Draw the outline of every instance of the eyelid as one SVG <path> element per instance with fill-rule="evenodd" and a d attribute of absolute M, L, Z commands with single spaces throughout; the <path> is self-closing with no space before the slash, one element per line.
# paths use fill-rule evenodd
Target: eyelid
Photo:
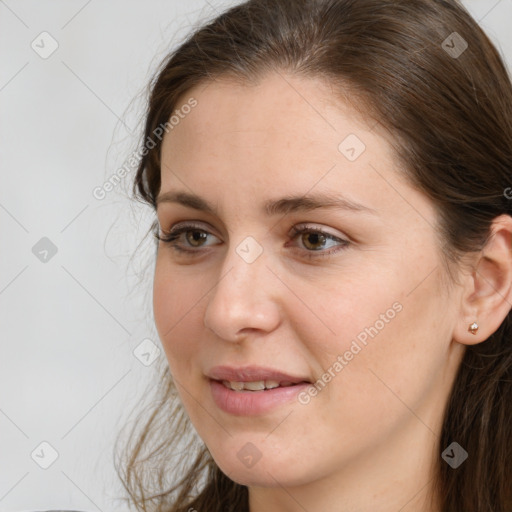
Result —
<path fill-rule="evenodd" d="M 158 226 L 160 230 L 153 234 L 156 239 L 170 245 L 175 249 L 182 252 L 199 253 L 201 248 L 180 249 L 175 241 L 177 239 L 184 233 L 188 231 L 200 231 L 219 239 L 215 234 L 211 232 L 210 227 L 206 228 L 201 224 L 200 224 L 195 221 L 182 221 L 172 226 L 170 230 L 165 230 Z"/>
<path fill-rule="evenodd" d="M 176 232 L 182 228 L 189 230 L 195 230 L 207 232 L 207 233 L 217 237 L 212 231 L 213 227 L 206 223 L 206 226 L 198 221 L 182 221 L 173 225 L 168 231 L 163 229 L 159 225 L 157 226 L 164 235 L 171 235 Z"/>
<path fill-rule="evenodd" d="M 316 234 L 320 234 L 328 239 L 336 241 L 338 245 L 336 247 L 332 247 L 328 249 L 313 251 L 305 249 L 299 249 L 308 257 L 312 259 L 315 258 L 327 257 L 332 256 L 339 251 L 344 249 L 353 243 L 350 237 L 344 235 L 339 236 L 326 230 L 325 228 L 308 223 L 294 225 L 290 230 L 289 235 L 294 240 L 300 237 L 301 234 L 306 234 L 311 233 Z"/>
<path fill-rule="evenodd" d="M 292 226 L 288 232 L 288 237 L 292 234 L 296 235 L 299 231 L 304 230 L 318 231 L 328 236 L 349 242 L 351 239 L 346 234 L 339 235 L 326 230 L 323 226 L 318 225 L 308 222 L 302 222 Z M 205 229 L 203 221 L 181 221 L 172 226 L 171 230 L 166 231 L 161 228 L 159 229 L 166 235 L 168 235 L 179 230 L 180 228 L 185 227 L 191 230 L 196 229 L 201 231 L 205 231 L 217 237 L 215 234 L 209 230 L 213 228 L 208 223 Z"/>
<path fill-rule="evenodd" d="M 329 232 L 328 228 L 308 222 L 304 222 L 296 224 L 290 229 L 289 234 L 295 234 L 301 231 L 312 231 L 321 233 L 340 240 L 344 240 L 349 241 L 349 237 L 345 235 L 339 235 L 335 233 Z"/>
<path fill-rule="evenodd" d="M 329 232 L 323 228 L 320 228 L 308 223 L 304 223 L 294 225 L 287 235 L 294 240 L 304 233 L 313 233 L 320 234 L 328 238 L 337 242 L 337 245 L 328 249 L 312 250 L 294 247 L 295 252 L 300 252 L 300 257 L 313 262 L 319 262 L 334 257 L 336 254 L 345 250 L 352 246 L 352 240 L 348 237 L 340 237 Z M 177 242 L 182 234 L 194 230 L 203 232 L 207 235 L 211 235 L 217 238 L 213 233 L 192 221 L 184 221 L 183 223 L 179 223 L 166 232 L 164 237 L 155 234 L 155 237 L 167 245 L 179 255 L 190 258 L 199 257 L 208 253 L 208 246 L 200 247 L 190 247 L 182 248 Z"/>

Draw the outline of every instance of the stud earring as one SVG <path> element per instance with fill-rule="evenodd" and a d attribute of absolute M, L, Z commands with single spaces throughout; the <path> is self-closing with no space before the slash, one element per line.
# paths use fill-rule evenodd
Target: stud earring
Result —
<path fill-rule="evenodd" d="M 469 326 L 468 331 L 474 335 L 475 335 L 479 327 L 477 323 L 475 322 L 474 322 Z"/>

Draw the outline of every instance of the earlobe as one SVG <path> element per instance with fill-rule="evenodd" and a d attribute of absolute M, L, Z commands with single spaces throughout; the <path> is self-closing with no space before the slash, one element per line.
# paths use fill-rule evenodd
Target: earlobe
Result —
<path fill-rule="evenodd" d="M 471 323 L 468 329 L 468 330 L 471 334 L 476 335 L 477 332 L 479 327 L 477 323 L 476 322 L 472 322 L 474 323 Z"/>
<path fill-rule="evenodd" d="M 508 215 L 501 215 L 493 221 L 490 238 L 476 260 L 474 271 L 466 277 L 466 285 L 462 301 L 461 315 L 453 337 L 457 342 L 468 345 L 473 345 L 484 341 L 496 332 L 512 308 L 512 217 Z"/>

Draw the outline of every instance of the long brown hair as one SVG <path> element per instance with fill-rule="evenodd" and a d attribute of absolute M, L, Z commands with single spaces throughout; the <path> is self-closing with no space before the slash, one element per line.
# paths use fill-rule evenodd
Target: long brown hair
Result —
<path fill-rule="evenodd" d="M 462 254 L 482 250 L 488 238 L 492 220 L 501 214 L 512 214 L 512 203 L 503 192 L 512 184 L 512 85 L 503 60 L 489 39 L 463 6 L 453 0 L 251 0 L 229 9 L 191 34 L 162 64 L 151 84 L 144 134 L 144 142 L 180 108 L 192 87 L 224 76 L 251 84 L 268 72 L 285 70 L 304 77 L 324 78 L 341 92 L 349 90 L 362 110 L 373 117 L 392 134 L 397 157 L 404 166 L 406 179 L 431 199 L 438 213 L 438 232 L 447 266 L 460 263 Z M 488 341 L 467 347 L 446 407 L 439 448 L 438 473 L 435 484 L 443 512 L 512 512 L 512 312 Z M 138 511 L 181 512 L 189 511 L 248 512 L 248 489 L 230 480 L 213 461 L 205 444 L 197 437 L 181 404 L 166 363 L 160 369 L 156 401 L 140 414 L 123 451 L 124 457 L 118 473 Z M 142 158 L 132 187 L 135 197 L 154 207 L 160 188 L 160 139 Z M 469 453 L 468 459 L 455 470 L 441 459 L 441 451 L 455 441 Z"/>

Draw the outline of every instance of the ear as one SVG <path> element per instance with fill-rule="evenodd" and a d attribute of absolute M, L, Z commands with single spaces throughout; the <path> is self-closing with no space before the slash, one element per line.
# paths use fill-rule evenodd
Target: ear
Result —
<path fill-rule="evenodd" d="M 508 215 L 501 215 L 494 219 L 491 228 L 491 235 L 487 243 L 477 257 L 472 272 L 464 278 L 464 288 L 459 319 L 453 334 L 455 341 L 467 345 L 473 345 L 484 341 L 496 332 L 512 308 L 512 217 Z M 478 324 L 478 329 L 474 335 L 467 330 L 474 321 Z"/>

